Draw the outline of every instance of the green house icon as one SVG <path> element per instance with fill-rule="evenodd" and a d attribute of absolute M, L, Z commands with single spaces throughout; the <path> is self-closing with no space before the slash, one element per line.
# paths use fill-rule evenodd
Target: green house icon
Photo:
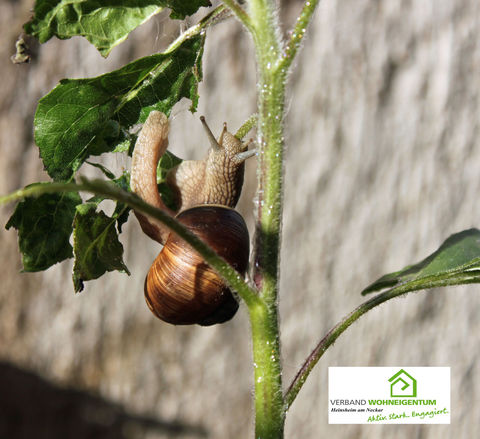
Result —
<path fill-rule="evenodd" d="M 417 397 L 417 381 L 409 374 L 405 370 L 401 369 L 388 380 L 390 383 L 390 397 Z"/>

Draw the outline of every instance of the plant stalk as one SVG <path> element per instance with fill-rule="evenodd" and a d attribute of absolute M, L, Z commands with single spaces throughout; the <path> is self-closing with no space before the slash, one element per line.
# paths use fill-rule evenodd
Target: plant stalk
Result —
<path fill-rule="evenodd" d="M 277 68 L 282 52 L 282 46 L 275 2 L 270 0 L 249 0 L 249 13 L 256 52 L 258 72 L 258 113 L 257 136 L 258 160 L 258 179 L 253 279 L 265 304 L 260 307 L 253 307 L 250 312 L 252 331 L 255 384 L 255 437 L 265 439 L 282 439 L 285 419 L 282 390 L 280 341 L 279 336 L 278 309 L 279 264 L 283 189 L 283 153 L 284 147 L 283 124 L 285 89 L 285 72 Z"/>
<path fill-rule="evenodd" d="M 308 26 L 311 20 L 317 6 L 320 0 L 307 0 L 305 3 L 293 29 L 289 40 L 286 45 L 283 58 L 281 61 L 281 69 L 289 69 L 302 43 Z"/>
<path fill-rule="evenodd" d="M 254 371 L 255 379 L 255 438 L 268 439 L 282 439 L 286 412 L 282 394 L 281 359 L 278 314 L 278 304 L 280 249 L 282 224 L 284 129 L 283 125 L 286 79 L 289 68 L 298 50 L 306 28 L 318 1 L 306 2 L 288 45 L 289 51 L 285 53 L 274 0 L 248 0 L 248 14 L 233 0 L 223 1 L 252 34 L 255 46 L 258 74 L 258 112 L 257 135 L 258 165 L 256 201 L 257 205 L 252 277 L 262 300 L 258 306 L 249 307 L 252 331 Z"/>
<path fill-rule="evenodd" d="M 243 8 L 238 4 L 236 0 L 223 0 L 223 2 L 235 15 L 240 22 L 251 32 L 253 32 L 252 24 L 250 20 L 250 18 Z"/>

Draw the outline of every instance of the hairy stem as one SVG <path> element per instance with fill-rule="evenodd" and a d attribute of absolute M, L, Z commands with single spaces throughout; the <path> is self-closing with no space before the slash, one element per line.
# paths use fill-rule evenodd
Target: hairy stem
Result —
<path fill-rule="evenodd" d="M 314 349 L 308 357 L 295 377 L 289 387 L 284 398 L 286 411 L 290 407 L 300 390 L 304 384 L 313 368 L 318 362 L 325 352 L 337 339 L 341 334 L 363 315 L 377 306 L 389 300 L 411 291 L 408 287 L 404 287 L 400 286 L 389 290 L 380 294 L 370 299 L 359 306 L 329 331 Z"/>
<path fill-rule="evenodd" d="M 223 2 L 236 16 L 241 23 L 251 32 L 253 32 L 252 24 L 250 18 L 246 12 L 236 1 L 237 0 L 223 0 Z"/>
<path fill-rule="evenodd" d="M 219 5 L 195 25 L 189 28 L 179 36 L 176 40 L 172 42 L 164 53 L 168 53 L 173 51 L 181 45 L 185 41 L 194 36 L 198 34 L 208 27 L 216 23 L 229 17 L 230 14 L 227 8 L 223 5 Z"/>
<path fill-rule="evenodd" d="M 258 120 L 257 129 L 258 167 L 258 185 L 256 199 L 257 203 L 253 277 L 255 283 L 266 305 L 260 309 L 252 309 L 250 314 L 252 327 L 255 385 L 255 411 L 256 415 L 255 438 L 282 438 L 285 415 L 283 406 L 277 297 L 278 291 L 283 182 L 283 122 L 285 91 L 285 76 L 276 66 L 281 56 L 282 46 L 275 2 L 270 0 L 249 0 L 249 13 L 253 28 L 252 36 L 255 44 L 258 72 Z"/>
<path fill-rule="evenodd" d="M 127 204 L 130 208 L 148 215 L 158 220 L 183 239 L 201 255 L 227 282 L 232 289 L 236 291 L 245 302 L 249 308 L 261 305 L 262 301 L 257 294 L 244 280 L 241 275 L 213 250 L 209 246 L 188 230 L 174 218 L 169 215 L 162 210 L 146 203 L 134 194 L 126 191 L 113 184 L 100 180 L 91 180 L 80 178 L 81 183 L 52 183 L 34 184 L 5 196 L 0 197 L 0 204 L 16 201 L 29 196 L 39 196 L 46 193 L 63 192 L 74 192 L 85 191 Z"/>
<path fill-rule="evenodd" d="M 286 80 L 288 70 L 298 50 L 305 28 L 310 20 L 318 0 L 306 3 L 291 39 L 288 44 L 288 54 L 284 49 L 276 8 L 276 0 L 248 0 L 248 16 L 234 0 L 224 0 L 225 4 L 231 9 L 252 34 L 256 53 L 258 76 L 258 122 L 257 126 L 258 184 L 256 198 L 257 205 L 253 271 L 252 276 L 263 302 L 258 307 L 249 307 L 252 330 L 255 383 L 255 437 L 265 439 L 282 439 L 286 411 L 282 391 L 278 313 L 278 300 L 281 230 L 282 226 L 283 178 L 283 161 L 284 141 L 283 124 Z"/>
<path fill-rule="evenodd" d="M 277 321 L 276 311 L 263 302 L 258 306 L 249 308 L 253 345 L 255 400 L 255 438 L 270 439 L 281 439 L 283 435 L 283 428 L 285 415 L 280 375 L 280 348 L 278 328 L 273 323 Z"/>
<path fill-rule="evenodd" d="M 258 117 L 257 114 L 252 114 L 242 125 L 237 131 L 235 134 L 235 137 L 240 140 L 242 140 L 255 125 L 256 127 Z"/>
<path fill-rule="evenodd" d="M 285 69 L 289 69 L 300 47 L 304 37 L 307 27 L 311 20 L 317 6 L 320 0 L 307 0 L 305 3 L 300 15 L 297 19 L 295 26 L 287 43 L 283 57 L 280 63 L 280 68 Z"/>

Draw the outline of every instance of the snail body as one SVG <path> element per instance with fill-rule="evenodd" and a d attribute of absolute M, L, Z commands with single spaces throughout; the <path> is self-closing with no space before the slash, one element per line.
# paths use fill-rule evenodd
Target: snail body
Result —
<path fill-rule="evenodd" d="M 147 202 L 160 208 L 177 219 L 212 248 L 243 276 L 247 269 L 249 253 L 249 239 L 247 227 L 241 215 L 233 209 L 239 198 L 243 181 L 244 161 L 253 154 L 246 145 L 229 133 L 225 125 L 217 143 L 203 117 L 201 120 L 206 130 L 211 146 L 205 160 L 185 161 L 168 172 L 167 183 L 176 195 L 178 209 L 174 211 L 166 207 L 161 198 L 156 185 L 156 173 L 158 162 L 168 145 L 168 119 L 163 113 L 152 111 L 139 134 L 132 158 L 131 189 Z M 150 310 L 160 319 L 173 324 L 198 324 L 206 326 L 227 321 L 237 312 L 238 304 L 232 292 L 220 276 L 186 243 L 162 224 L 154 219 L 135 211 L 143 231 L 164 246 L 150 268 L 145 281 L 145 299 Z"/>

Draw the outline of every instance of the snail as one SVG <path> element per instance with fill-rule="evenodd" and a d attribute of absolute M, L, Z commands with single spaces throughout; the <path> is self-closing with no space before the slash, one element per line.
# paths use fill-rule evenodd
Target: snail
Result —
<path fill-rule="evenodd" d="M 240 196 L 243 181 L 245 160 L 256 153 L 229 132 L 225 124 L 217 142 L 203 117 L 200 118 L 211 145 L 205 159 L 184 161 L 169 171 L 166 180 L 176 197 L 177 209 L 173 210 L 167 207 L 159 194 L 157 184 L 157 167 L 159 160 L 167 149 L 169 125 L 166 115 L 157 111 L 151 111 L 138 136 L 132 157 L 130 185 L 133 191 L 145 201 L 174 216 L 190 230 L 208 244 L 243 276 L 247 269 L 249 253 L 249 241 L 248 230 L 242 216 L 234 208 Z M 221 277 L 186 243 L 161 223 L 139 212 L 135 212 L 144 233 L 164 246 L 150 268 L 146 277 L 144 288 L 146 302 L 151 311 L 161 320 L 174 324 L 199 324 L 205 326 L 224 322 L 232 318 L 238 309 L 238 302 Z"/>

